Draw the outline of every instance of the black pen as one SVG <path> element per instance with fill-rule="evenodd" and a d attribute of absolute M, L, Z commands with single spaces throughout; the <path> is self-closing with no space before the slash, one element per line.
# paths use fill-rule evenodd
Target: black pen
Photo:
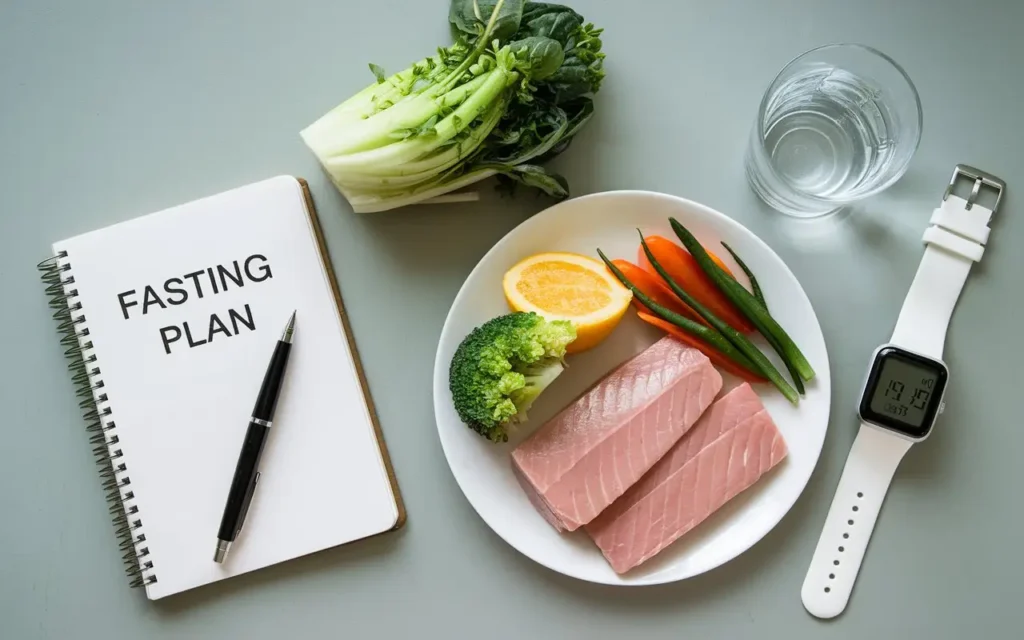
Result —
<path fill-rule="evenodd" d="M 214 561 L 219 563 L 223 561 L 232 543 L 240 532 L 260 476 L 258 466 L 272 423 L 290 352 L 295 322 L 295 312 L 293 312 L 274 351 L 257 398 L 237 462 L 219 529 Z"/>

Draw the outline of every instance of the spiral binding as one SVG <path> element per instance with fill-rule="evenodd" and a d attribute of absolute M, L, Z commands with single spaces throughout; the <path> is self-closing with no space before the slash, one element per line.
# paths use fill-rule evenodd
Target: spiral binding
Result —
<path fill-rule="evenodd" d="M 122 451 L 119 447 L 117 430 L 85 316 L 66 251 L 60 251 L 57 255 L 39 263 L 50 307 L 54 309 L 53 318 L 59 323 L 57 329 L 62 335 L 60 342 L 66 349 L 64 356 L 70 360 L 68 367 L 86 420 L 94 455 L 100 468 L 100 474 L 124 562 L 131 587 L 136 588 L 157 582 L 141 518 Z"/>

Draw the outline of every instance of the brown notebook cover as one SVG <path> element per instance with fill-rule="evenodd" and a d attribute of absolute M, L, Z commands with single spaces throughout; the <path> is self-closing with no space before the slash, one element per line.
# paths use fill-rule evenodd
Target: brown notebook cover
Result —
<path fill-rule="evenodd" d="M 337 305 L 355 362 L 361 386 L 367 401 L 368 407 L 395 498 L 399 515 L 392 531 L 399 529 L 406 523 L 407 515 L 397 480 L 376 411 L 373 399 L 366 381 L 361 359 L 358 352 L 329 252 L 319 221 L 319 217 L 307 182 L 304 178 L 295 177 L 302 188 L 308 212 L 318 245 L 324 260 L 324 267 L 331 281 Z"/>

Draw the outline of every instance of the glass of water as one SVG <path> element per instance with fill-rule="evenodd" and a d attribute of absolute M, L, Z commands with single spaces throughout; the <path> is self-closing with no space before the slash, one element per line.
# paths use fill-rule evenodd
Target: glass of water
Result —
<path fill-rule="evenodd" d="M 918 146 L 922 128 L 922 112 L 918 92 L 904 70 L 891 58 L 872 48 L 854 44 L 833 44 L 814 49 L 796 58 L 784 67 L 765 92 L 751 135 L 745 162 L 747 176 L 753 190 L 768 204 L 781 212 L 798 217 L 818 217 L 888 188 L 904 174 Z"/>

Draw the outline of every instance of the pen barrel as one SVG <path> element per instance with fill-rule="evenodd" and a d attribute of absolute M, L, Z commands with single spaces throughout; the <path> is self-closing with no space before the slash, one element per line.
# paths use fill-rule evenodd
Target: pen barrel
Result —
<path fill-rule="evenodd" d="M 227 500 L 218 533 L 218 540 L 233 541 L 241 525 L 241 521 L 244 516 L 244 505 L 269 433 L 270 428 L 250 422 L 247 429 L 228 494 Z"/>
<path fill-rule="evenodd" d="M 256 419 L 271 422 L 273 418 L 292 345 L 282 341 L 278 341 L 267 369 L 251 416 Z"/>

